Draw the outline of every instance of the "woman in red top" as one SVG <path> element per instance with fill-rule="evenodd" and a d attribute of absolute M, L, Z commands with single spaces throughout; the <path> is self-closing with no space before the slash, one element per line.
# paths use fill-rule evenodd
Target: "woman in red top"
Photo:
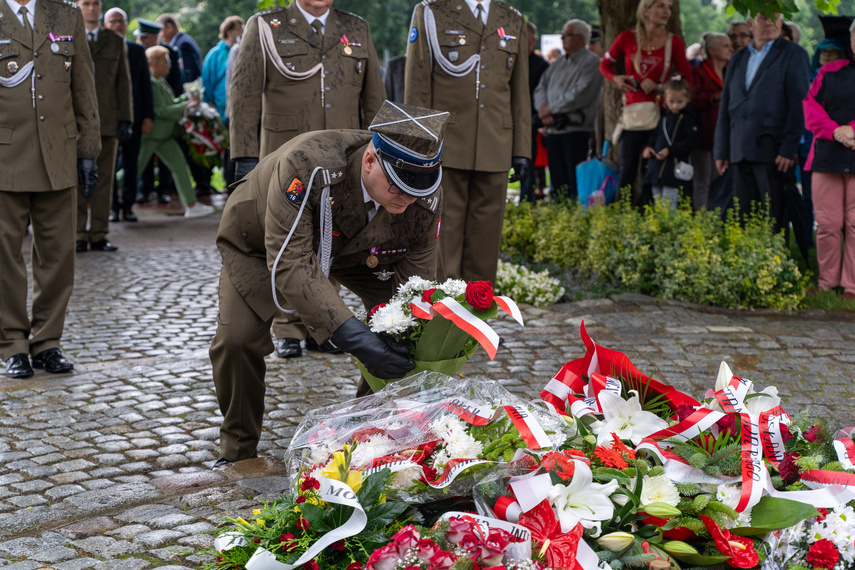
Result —
<path fill-rule="evenodd" d="M 669 37 L 669 32 L 666 26 L 671 17 L 672 0 L 640 0 L 636 13 L 637 22 L 634 30 L 622 32 L 616 39 L 602 60 L 600 66 L 601 73 L 624 93 L 626 105 L 648 101 L 661 102 L 663 82 L 668 79 L 671 69 L 665 69 L 666 43 Z M 618 143 L 619 178 L 618 185 L 620 189 L 634 185 L 637 175 L 642 151 L 651 135 L 652 130 L 623 130 Z M 685 45 L 681 38 L 672 36 L 670 67 L 674 67 L 691 84 L 692 72 L 691 67 L 685 56 Z M 650 192 L 643 192 L 640 196 L 634 191 L 636 205 L 642 205 L 651 201 Z M 622 60 L 627 74 L 615 74 L 615 63 Z"/>
<path fill-rule="evenodd" d="M 705 36 L 705 47 L 707 59 L 694 69 L 694 89 L 692 105 L 701 117 L 700 147 L 692 153 L 692 163 L 694 167 L 693 190 L 693 206 L 695 210 L 709 208 L 709 191 L 711 183 L 718 175 L 712 156 L 715 129 L 723 86 L 725 68 L 733 53 L 733 49 L 730 38 L 726 34 L 710 33 Z"/>

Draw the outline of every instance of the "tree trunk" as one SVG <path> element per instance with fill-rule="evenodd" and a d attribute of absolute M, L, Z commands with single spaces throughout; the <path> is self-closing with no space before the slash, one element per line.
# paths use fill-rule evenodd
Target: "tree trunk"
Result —
<path fill-rule="evenodd" d="M 603 46 L 608 50 L 621 31 L 634 29 L 636 22 L 635 14 L 639 0 L 598 0 L 598 5 L 600 16 L 600 24 Z M 609 81 L 605 81 L 604 87 L 603 100 L 605 119 L 605 138 L 611 140 L 613 131 L 621 113 L 622 103 L 621 92 Z M 679 13 L 679 0 L 674 0 L 672 10 L 672 16 L 667 28 L 677 35 L 682 35 Z M 616 148 L 612 147 L 610 156 L 616 160 Z M 623 70 L 623 60 L 617 63 L 617 70 Z"/>

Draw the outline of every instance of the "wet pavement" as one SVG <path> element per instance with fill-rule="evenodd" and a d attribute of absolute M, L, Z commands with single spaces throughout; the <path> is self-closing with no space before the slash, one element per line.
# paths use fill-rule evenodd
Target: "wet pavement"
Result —
<path fill-rule="evenodd" d="M 323 356 L 313 353 L 291 362 L 268 357 L 267 412 L 259 457 L 213 473 L 209 468 L 217 456 L 219 414 L 207 352 L 215 330 L 220 259 L 213 242 L 219 217 L 188 220 L 151 209 L 140 212 L 141 222 L 112 224 L 110 240 L 121 248 L 115 253 L 79 253 L 63 348 L 76 367 L 72 375 L 49 375 L 41 371 L 26 381 L 0 377 L 0 566 L 3 570 L 197 568 L 208 560 L 193 554 L 212 543 L 211 531 L 227 516 L 247 516 L 266 498 L 273 498 L 285 488 L 281 458 L 295 426 L 307 410 L 354 397 L 358 373 L 349 355 Z M 808 407 L 835 427 L 855 426 L 855 321 L 850 314 L 750 312 L 719 310 L 633 294 L 544 308 L 522 307 L 527 326 L 521 328 L 507 316 L 491 322 L 505 341 L 492 363 L 480 350 L 461 372 L 501 380 L 509 389 L 532 400 L 563 363 L 583 354 L 578 327 L 583 318 L 592 337 L 600 344 L 626 353 L 640 369 L 699 398 L 711 386 L 721 360 L 726 360 L 736 373 L 763 385 L 776 384 L 790 413 Z M 353 307 L 357 299 L 345 294 Z"/>

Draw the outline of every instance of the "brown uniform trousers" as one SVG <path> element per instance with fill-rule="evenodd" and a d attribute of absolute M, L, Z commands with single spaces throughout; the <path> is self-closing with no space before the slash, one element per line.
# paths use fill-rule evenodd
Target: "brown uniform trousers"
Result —
<path fill-rule="evenodd" d="M 495 280 L 507 188 L 507 175 L 513 157 L 531 157 L 530 103 L 527 42 L 523 17 L 516 9 L 497 0 L 491 2 L 486 25 L 476 19 L 466 3 L 458 0 L 436 0 L 419 3 L 413 13 L 405 72 L 405 103 L 450 112 L 443 150 L 443 187 L 445 199 L 442 215 L 438 279 L 459 278 L 470 280 Z M 481 60 L 470 73 L 458 78 L 446 72 L 435 58 L 442 57 L 454 65 L 461 65 L 477 53 Z M 431 54 L 425 22 L 426 7 L 434 14 L 438 53 Z M 480 70 L 480 83 L 476 83 L 476 74 Z"/>
<path fill-rule="evenodd" d="M 232 157 L 264 157 L 299 134 L 318 130 L 363 128 L 370 124 L 385 98 L 385 94 L 379 62 L 368 25 L 362 18 L 341 10 L 332 9 L 328 16 L 322 41 L 293 2 L 288 7 L 263 12 L 250 19 L 242 41 L 235 68 L 230 95 L 230 135 Z M 278 56 L 286 67 L 301 73 L 323 62 L 324 91 L 321 93 L 321 74 L 300 80 L 286 78 L 268 63 L 265 71 L 259 33 L 260 19 L 270 26 Z M 307 332 L 296 314 L 280 314 L 274 319 L 273 330 L 277 338 L 306 338 Z M 259 123 L 261 128 L 260 142 L 258 137 Z"/>
<path fill-rule="evenodd" d="M 0 358 L 6 359 L 18 353 L 37 354 L 49 348 L 59 348 L 67 305 L 73 287 L 75 214 L 73 189 L 77 184 L 77 157 L 95 159 L 100 150 L 99 125 L 91 59 L 81 15 L 74 5 L 59 0 L 39 0 L 35 9 L 32 39 L 5 1 L 0 3 L 0 77 L 9 81 L 30 62 L 34 63 L 33 74 L 16 87 L 0 85 L 0 248 Z M 32 317 L 28 317 L 27 304 L 28 279 L 22 249 L 28 216 L 31 220 L 33 236 L 33 294 Z M 69 41 L 51 42 L 48 37 L 51 32 Z"/>
<path fill-rule="evenodd" d="M 98 101 L 98 112 L 100 120 L 101 150 L 97 159 L 98 183 L 94 193 L 88 201 L 83 197 L 83 186 L 77 188 L 77 226 L 76 239 L 95 243 L 105 238 L 108 232 L 108 221 L 118 146 L 117 131 L 119 122 L 133 122 L 130 77 L 126 52 L 123 38 L 111 30 L 101 27 L 96 40 L 90 46 L 95 69 L 95 82 Z M 89 214 L 90 228 L 87 232 L 87 209 Z"/>
<path fill-rule="evenodd" d="M 342 284 L 361 297 L 366 310 L 389 299 L 399 285 L 415 274 L 431 279 L 435 273 L 441 192 L 415 202 L 403 214 L 391 215 L 383 208 L 367 223 L 369 207 L 363 201 L 360 172 L 362 156 L 372 136 L 368 131 L 321 131 L 300 135 L 264 159 L 238 186 L 225 206 L 216 241 L 223 260 L 217 332 L 210 351 L 217 394 L 224 418 L 220 435 L 222 456 L 235 462 L 255 455 L 261 431 L 265 388 L 265 358 L 273 349 L 268 327 L 277 311 L 270 286 L 273 263 L 296 218 L 303 200 L 307 206 L 276 269 L 276 289 L 280 305 L 297 310 L 316 341 L 322 342 L 353 314 L 339 295 L 334 281 Z M 329 278 L 322 273 L 317 256 L 322 178 L 319 171 L 307 200 L 304 195 L 295 201 L 289 200 L 286 191 L 297 181 L 307 188 L 314 167 L 321 166 L 330 173 L 333 223 L 332 263 Z M 379 247 L 379 266 L 371 270 L 366 264 L 371 247 Z M 384 281 L 376 275 L 384 269 L 392 272 L 392 278 Z"/>

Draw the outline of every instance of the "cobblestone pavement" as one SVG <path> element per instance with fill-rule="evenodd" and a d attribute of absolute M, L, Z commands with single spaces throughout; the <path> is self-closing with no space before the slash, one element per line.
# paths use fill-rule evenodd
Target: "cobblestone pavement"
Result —
<path fill-rule="evenodd" d="M 110 239 L 122 248 L 116 254 L 90 253 L 78 255 L 75 286 L 63 346 L 77 367 L 73 375 L 54 376 L 41 372 L 23 382 L 0 377 L 0 565 L 4 570 L 196 568 L 208 559 L 193 554 L 213 541 L 209 532 L 227 515 L 248 516 L 264 497 L 273 497 L 285 487 L 280 458 L 296 425 L 307 410 L 354 396 L 357 374 L 351 357 L 309 355 L 291 362 L 268 358 L 267 414 L 259 458 L 214 473 L 208 469 L 216 457 L 219 417 L 207 351 L 216 324 L 216 288 L 220 264 L 213 242 L 217 218 L 191 220 L 145 212 L 138 224 L 114 224 Z M 852 383 L 855 373 L 855 323 L 849 317 L 822 314 L 721 311 L 634 295 L 541 308 L 524 307 L 525 329 L 504 316 L 495 326 L 505 341 L 493 363 L 480 351 L 461 372 L 501 379 L 508 388 L 531 399 L 564 362 L 583 354 L 578 328 L 582 318 L 597 343 L 625 352 L 639 368 L 696 396 L 712 385 L 720 360 L 728 361 L 735 372 L 760 383 L 777 385 L 791 413 L 808 406 L 840 428 L 855 424 Z"/>

